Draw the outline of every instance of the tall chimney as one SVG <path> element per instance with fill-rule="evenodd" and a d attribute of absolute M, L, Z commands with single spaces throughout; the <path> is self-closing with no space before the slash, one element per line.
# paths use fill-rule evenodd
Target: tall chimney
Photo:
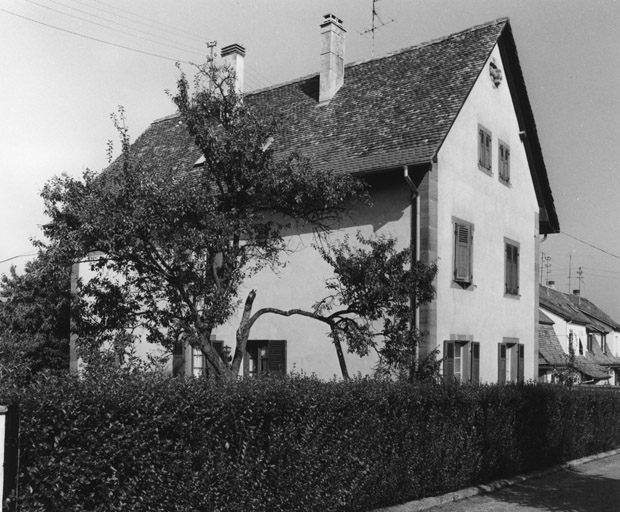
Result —
<path fill-rule="evenodd" d="M 243 93 L 244 87 L 244 66 L 245 48 L 238 44 L 233 44 L 222 48 L 220 54 L 224 62 L 224 65 L 233 73 L 235 86 L 235 91 L 239 94 Z"/>
<path fill-rule="evenodd" d="M 324 103 L 330 100 L 344 83 L 344 37 L 345 31 L 342 25 L 342 21 L 332 14 L 326 14 L 321 25 L 322 47 L 320 61 L 320 84 L 319 103 Z"/>

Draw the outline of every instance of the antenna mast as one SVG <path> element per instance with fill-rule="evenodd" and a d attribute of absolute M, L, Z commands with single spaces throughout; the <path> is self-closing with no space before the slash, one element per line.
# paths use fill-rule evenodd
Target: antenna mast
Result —
<path fill-rule="evenodd" d="M 365 35 L 371 32 L 371 41 L 372 39 L 371 48 L 371 56 L 374 57 L 375 35 L 376 30 L 395 21 L 392 17 L 387 22 L 383 22 L 379 15 L 377 10 L 376 5 L 380 0 L 372 0 L 372 17 L 371 28 L 361 33 L 361 35 Z M 378 19 L 379 24 L 375 23 Z"/>

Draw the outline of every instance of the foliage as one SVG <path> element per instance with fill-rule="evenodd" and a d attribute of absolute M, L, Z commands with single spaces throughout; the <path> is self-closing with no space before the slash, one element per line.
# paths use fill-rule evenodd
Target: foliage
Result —
<path fill-rule="evenodd" d="M 363 188 L 353 177 L 315 170 L 307 159 L 296 153 L 276 158 L 270 143 L 279 133 L 279 120 L 258 112 L 233 89 L 234 76 L 224 70 L 201 68 L 192 90 L 185 76 L 181 76 L 174 100 L 182 120 L 205 160 L 201 170 L 181 173 L 154 162 L 142 162 L 132 151 L 122 113 L 115 121 L 122 140 L 123 155 L 101 175 L 86 171 L 81 180 L 63 176 L 52 179 L 42 191 L 47 215 L 53 220 L 46 232 L 63 253 L 89 260 L 93 277 L 79 283 L 82 300 L 76 308 L 76 327 L 82 346 L 92 350 L 105 344 L 122 355 L 140 330 L 146 331 L 148 341 L 170 348 L 181 339 L 201 349 L 218 374 L 231 379 L 237 374 L 246 346 L 238 344 L 230 369 L 209 342 L 214 329 L 228 320 L 239 305 L 239 288 L 245 279 L 267 266 L 278 267 L 281 253 L 287 249 L 283 233 L 297 223 L 305 223 L 308 229 L 324 230 L 343 215 L 349 201 L 358 196 Z"/>
<path fill-rule="evenodd" d="M 18 275 L 15 267 L 11 267 L 9 275 L 0 276 L 0 294 L 8 298 L 7 302 L 0 304 L 0 363 L 5 374 L 11 368 L 19 373 L 22 379 L 29 375 L 45 370 L 58 371 L 68 370 L 69 364 L 70 305 L 71 300 L 70 287 L 70 263 L 56 260 L 53 252 L 41 249 L 35 259 L 26 263 L 23 273 Z"/>
<path fill-rule="evenodd" d="M 620 446 L 620 395 L 614 391 L 545 385 L 466 386 L 356 379 L 345 382 L 324 382 L 301 376 L 284 379 L 251 379 L 230 383 L 201 379 L 179 380 L 146 373 L 111 370 L 85 379 L 39 377 L 27 390 L 3 391 L 3 402 L 19 402 L 21 414 L 20 510 L 165 511 L 209 510 L 356 511 L 369 510 L 525 472 Z"/>
<path fill-rule="evenodd" d="M 270 313 L 286 316 L 300 315 L 316 319 L 329 325 L 332 339 L 336 347 L 343 377 L 349 378 L 340 343 L 345 342 L 349 352 L 363 357 L 375 350 L 380 359 L 378 371 L 383 375 L 404 374 L 410 379 L 434 377 L 438 372 L 438 363 L 432 357 L 420 363 L 417 356 L 417 348 L 421 340 L 421 334 L 415 327 L 414 316 L 416 307 L 431 301 L 435 293 L 433 282 L 437 271 L 436 264 L 427 265 L 421 262 L 412 263 L 410 247 L 397 251 L 397 239 L 381 235 L 366 239 L 359 231 L 353 243 L 347 235 L 341 242 L 333 241 L 317 246 L 324 260 L 333 268 L 334 276 L 326 282 L 327 296 L 315 304 L 311 310 L 293 309 L 286 311 L 269 307 L 258 310 L 241 325 L 238 334 L 248 337 L 251 327 L 262 315 Z"/>

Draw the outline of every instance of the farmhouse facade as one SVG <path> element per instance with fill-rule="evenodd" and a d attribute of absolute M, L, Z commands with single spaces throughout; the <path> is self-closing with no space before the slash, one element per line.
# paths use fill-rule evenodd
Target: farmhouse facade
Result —
<path fill-rule="evenodd" d="M 502 382 L 538 378 L 538 237 L 559 232 L 559 223 L 509 20 L 501 19 L 378 58 L 344 65 L 345 27 L 340 19 L 328 14 L 321 25 L 322 49 L 318 74 L 244 95 L 246 102 L 279 115 L 284 121 L 283 133 L 272 143 L 277 157 L 295 150 L 311 158 L 314 166 L 357 175 L 369 183 L 372 206 L 360 208 L 330 234 L 336 238 L 387 234 L 397 237 L 400 248 L 409 247 L 419 261 L 438 264 L 435 300 L 419 308 L 416 321 L 424 336 L 420 358 L 436 352 L 445 374 L 469 381 Z M 324 325 L 307 318 L 264 316 L 253 327 L 244 365 L 245 375 L 273 369 L 305 371 L 326 379 L 339 374 L 338 360 Z M 257 289 L 255 307 L 308 308 L 325 296 L 325 282 L 331 270 L 313 247 L 313 233 L 295 232 L 287 238 L 291 252 L 286 266 L 277 273 L 265 269 L 248 281 L 246 290 Z M 134 155 L 145 161 L 183 171 L 200 169 L 200 155 L 178 115 L 154 122 L 134 143 Z M 170 368 L 187 375 L 203 372 L 202 355 L 182 346 L 170 361 Z M 218 329 L 214 341 L 223 352 L 234 347 L 238 316 Z M 244 49 L 236 44 L 222 49 L 222 56 L 234 66 L 242 84 Z M 350 373 L 370 373 L 377 362 L 372 356 L 361 358 L 345 353 Z"/>

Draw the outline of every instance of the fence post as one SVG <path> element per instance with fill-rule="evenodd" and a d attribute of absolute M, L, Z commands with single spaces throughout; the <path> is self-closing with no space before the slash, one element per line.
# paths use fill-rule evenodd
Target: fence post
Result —
<path fill-rule="evenodd" d="M 4 508 L 5 501 L 11 494 L 13 490 L 17 491 L 18 461 L 18 432 L 19 426 L 18 409 L 16 405 L 6 406 L 0 404 L 0 461 L 2 461 L 2 471 L 0 475 L 0 495 L 2 499 L 2 510 L 16 510 L 17 503 L 14 498 L 8 508 Z"/>

